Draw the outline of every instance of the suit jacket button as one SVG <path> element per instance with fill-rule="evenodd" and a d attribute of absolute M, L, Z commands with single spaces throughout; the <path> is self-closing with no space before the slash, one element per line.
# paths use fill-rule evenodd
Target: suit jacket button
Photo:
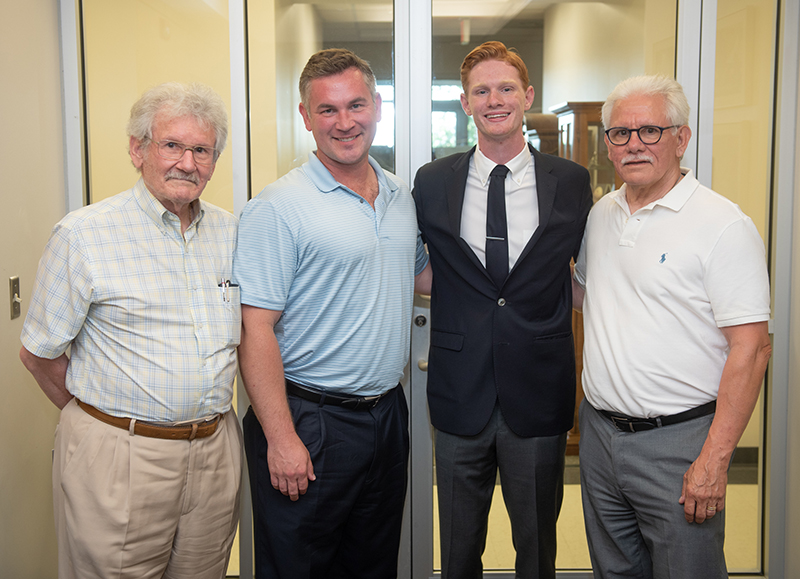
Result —
<path fill-rule="evenodd" d="M 497 304 L 502 307 L 503 306 L 506 304 L 506 300 L 504 298 L 500 298 L 497 300 Z"/>

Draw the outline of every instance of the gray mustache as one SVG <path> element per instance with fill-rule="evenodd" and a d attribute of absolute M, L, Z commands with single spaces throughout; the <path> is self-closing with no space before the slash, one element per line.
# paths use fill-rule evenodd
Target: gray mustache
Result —
<path fill-rule="evenodd" d="M 654 160 L 652 156 L 646 155 L 630 155 L 625 157 L 621 161 L 623 165 L 632 162 L 640 161 L 653 162 Z"/>
<path fill-rule="evenodd" d="M 199 186 L 199 180 L 198 176 L 194 173 L 190 173 L 188 174 L 176 169 L 171 169 L 165 176 L 165 180 L 171 180 L 173 179 L 187 181 Z"/>

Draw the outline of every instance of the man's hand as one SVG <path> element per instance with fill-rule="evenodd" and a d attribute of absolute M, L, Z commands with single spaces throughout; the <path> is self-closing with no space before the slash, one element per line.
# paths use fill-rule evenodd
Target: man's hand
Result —
<path fill-rule="evenodd" d="M 257 308 L 249 305 L 242 305 L 243 320 L 241 342 L 238 350 L 241 375 L 253 409 L 262 427 L 267 443 L 267 460 L 272 486 L 295 501 L 307 491 L 309 481 L 315 480 L 313 466 L 307 449 L 296 433 L 287 399 L 281 356 L 274 330 L 275 325 L 281 317 L 281 312 Z"/>
<path fill-rule="evenodd" d="M 699 524 L 711 518 L 724 509 L 728 474 L 727 476 L 728 463 L 713 460 L 707 460 L 701 455 L 690 467 L 684 475 L 682 493 L 678 503 L 683 504 L 686 521 L 690 523 L 694 522 Z"/>
<path fill-rule="evenodd" d="M 767 321 L 720 328 L 731 348 L 721 378 L 715 415 L 705 442 L 699 456 L 684 475 L 682 493 L 679 501 L 684 507 L 685 517 L 688 522 L 702 523 L 724 509 L 728 469 L 731 458 L 754 409 L 760 390 L 771 351 Z"/>
<path fill-rule="evenodd" d="M 297 435 L 291 435 L 279 444 L 272 443 L 268 444 L 268 464 L 272 486 L 283 494 L 290 497 L 292 501 L 298 500 L 300 495 L 306 494 L 309 481 L 315 481 L 315 476 L 311 459 L 307 449 Z"/>
<path fill-rule="evenodd" d="M 73 396 L 67 389 L 65 384 L 67 371 L 69 364 L 69 359 L 65 353 L 54 359 L 41 358 L 31 353 L 23 346 L 20 351 L 20 358 L 24 365 L 33 376 L 46 396 L 61 410 L 72 400 Z"/>

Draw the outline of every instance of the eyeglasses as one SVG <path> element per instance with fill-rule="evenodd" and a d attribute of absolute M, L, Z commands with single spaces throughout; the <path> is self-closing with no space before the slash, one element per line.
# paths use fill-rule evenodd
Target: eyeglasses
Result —
<path fill-rule="evenodd" d="M 682 125 L 674 125 L 666 127 L 652 126 L 647 125 L 636 129 L 621 127 L 613 127 L 605 131 L 606 136 L 611 144 L 618 146 L 626 145 L 630 140 L 633 133 L 637 133 L 638 137 L 643 144 L 649 145 L 653 145 L 659 142 L 662 136 L 663 130 L 680 127 Z"/>
<path fill-rule="evenodd" d="M 159 156 L 167 160 L 176 161 L 182 158 L 186 150 L 191 150 L 195 163 L 201 165 L 210 165 L 214 163 L 218 155 L 216 149 L 210 147 L 200 146 L 192 146 L 177 142 L 171 141 L 152 141 L 157 147 L 157 152 Z"/>

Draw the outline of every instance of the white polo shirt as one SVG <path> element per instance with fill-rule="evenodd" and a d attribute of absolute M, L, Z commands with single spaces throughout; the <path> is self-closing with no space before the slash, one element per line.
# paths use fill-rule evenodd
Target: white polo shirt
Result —
<path fill-rule="evenodd" d="M 585 336 L 582 383 L 587 399 L 595 408 L 620 412 L 637 418 L 672 415 L 716 399 L 722 371 L 730 349 L 719 328 L 769 320 L 770 299 L 764 247 L 756 227 L 737 205 L 700 184 L 688 169 L 681 169 L 685 176 L 667 195 L 630 215 L 626 197 L 626 186 L 600 199 L 590 213 L 574 277 L 586 291 L 583 308 Z"/>

